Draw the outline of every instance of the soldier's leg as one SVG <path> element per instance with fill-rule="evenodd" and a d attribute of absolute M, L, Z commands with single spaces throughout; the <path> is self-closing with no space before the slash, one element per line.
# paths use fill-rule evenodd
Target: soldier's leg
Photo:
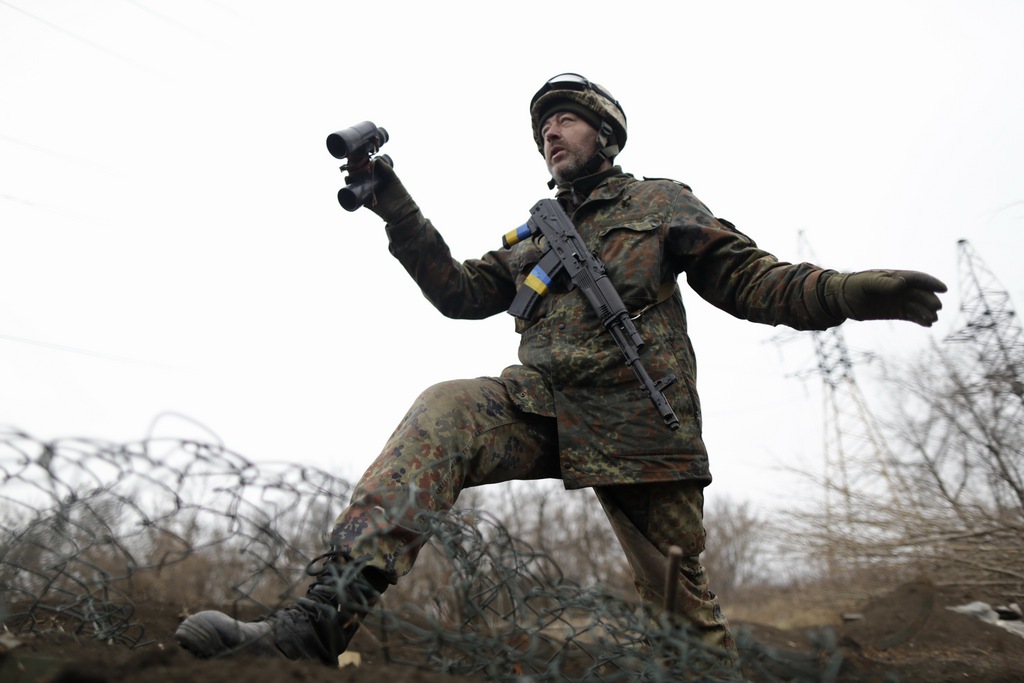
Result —
<path fill-rule="evenodd" d="M 559 477 L 556 424 L 553 419 L 524 414 L 515 407 L 500 381 L 485 379 L 444 382 L 423 392 L 394 432 L 384 450 L 358 483 L 349 508 L 341 515 L 332 534 L 332 548 L 304 598 L 255 622 L 241 622 L 219 611 L 200 612 L 183 621 L 175 635 L 181 645 L 199 657 L 214 657 L 238 651 L 300 659 L 317 659 L 331 665 L 345 649 L 363 616 L 387 586 L 410 569 L 427 534 L 423 516 L 449 509 L 465 487 L 514 479 Z"/>
<path fill-rule="evenodd" d="M 421 394 L 388 441 L 380 456 L 371 464 L 356 486 L 350 506 L 339 516 L 331 538 L 335 552 L 381 571 L 389 584 L 410 570 L 426 537 L 426 517 L 451 508 L 464 488 L 501 481 L 560 477 L 555 419 L 521 413 L 510 399 L 502 383 L 487 378 L 444 382 L 429 388 Z"/>
<path fill-rule="evenodd" d="M 719 650 L 727 662 L 734 663 L 737 659 L 736 647 L 716 596 L 709 588 L 708 576 L 699 558 L 705 547 L 706 533 L 703 524 L 703 483 L 686 481 L 601 487 L 595 490 L 633 570 L 637 591 L 654 617 L 664 611 L 669 548 L 674 545 L 682 549 L 683 555 L 676 601 L 672 609 L 705 644 Z"/>

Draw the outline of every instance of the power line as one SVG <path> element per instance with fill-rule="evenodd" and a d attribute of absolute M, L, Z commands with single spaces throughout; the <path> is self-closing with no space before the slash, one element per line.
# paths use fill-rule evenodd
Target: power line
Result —
<path fill-rule="evenodd" d="M 74 163 L 74 164 L 109 173 L 109 169 L 107 169 L 79 158 L 66 154 L 0 133 L 0 140 L 21 146 L 25 148 Z"/>
<path fill-rule="evenodd" d="M 176 370 L 181 370 L 181 368 L 158 362 L 136 359 L 111 353 L 99 352 L 83 348 L 53 343 L 29 338 L 21 337 L 0 333 L 0 339 L 65 352 L 89 356 L 118 362 Z"/>
<path fill-rule="evenodd" d="M 18 203 L 37 209 L 63 214 L 79 220 L 85 220 L 98 225 L 109 225 L 109 221 L 80 213 L 60 208 L 54 205 L 41 203 L 4 193 L 0 193 L 0 200 L 6 200 L 11 202 Z"/>
<path fill-rule="evenodd" d="M 107 48 L 85 37 L 73 32 L 12 4 L 6 0 L 0 0 L 0 4 L 8 7 L 42 24 L 90 47 L 106 54 L 118 60 L 126 63 L 147 73 L 155 75 L 162 75 L 132 59 Z"/>
<path fill-rule="evenodd" d="M 158 18 L 166 23 L 191 33 L 203 39 L 208 39 L 208 37 L 196 29 L 172 18 L 153 9 L 148 6 L 143 4 L 137 0 L 125 0 L 126 2 Z"/>

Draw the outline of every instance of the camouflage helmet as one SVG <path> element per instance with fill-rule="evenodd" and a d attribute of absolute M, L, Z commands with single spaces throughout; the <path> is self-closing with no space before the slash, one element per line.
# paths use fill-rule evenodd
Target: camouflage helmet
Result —
<path fill-rule="evenodd" d="M 620 104 L 606 89 L 576 73 L 563 73 L 549 79 L 533 97 L 530 104 L 531 119 L 534 138 L 539 151 L 543 155 L 543 138 L 540 131 L 544 121 L 557 111 L 571 111 L 581 116 L 599 132 L 600 151 L 605 158 L 612 159 L 621 151 L 627 139 L 626 116 Z"/>

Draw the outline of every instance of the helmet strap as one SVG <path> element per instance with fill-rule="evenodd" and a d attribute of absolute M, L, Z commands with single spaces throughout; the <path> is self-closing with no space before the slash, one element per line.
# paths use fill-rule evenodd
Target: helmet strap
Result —
<path fill-rule="evenodd" d="M 594 156 L 584 165 L 584 175 L 589 175 L 597 172 L 605 161 L 613 162 L 614 157 L 619 153 L 619 145 L 609 145 L 609 141 L 613 139 L 614 132 L 610 125 L 607 121 L 602 120 L 598 130 L 597 141 L 597 150 Z"/>

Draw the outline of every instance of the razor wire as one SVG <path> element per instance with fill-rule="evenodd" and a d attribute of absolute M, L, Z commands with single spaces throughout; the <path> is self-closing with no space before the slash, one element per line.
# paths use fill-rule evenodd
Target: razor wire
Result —
<path fill-rule="evenodd" d="M 0 611 L 7 629 L 43 634 L 56 628 L 132 648 L 146 647 L 167 634 L 153 634 L 138 612 L 141 600 L 167 600 L 257 616 L 295 599 L 310 581 L 304 570 L 327 544 L 334 519 L 349 501 L 352 484 L 322 470 L 290 463 L 256 464 L 222 446 L 189 440 L 151 439 L 123 444 L 81 439 L 39 440 L 20 431 L 0 431 Z M 411 516 L 431 540 L 419 564 L 439 563 L 441 578 L 427 595 L 413 596 L 389 589 L 363 625 L 376 638 L 385 662 L 509 683 L 571 681 L 646 682 L 734 680 L 735 670 L 670 615 L 653 616 L 639 604 L 595 586 L 584 586 L 567 576 L 551 556 L 514 537 L 496 518 L 481 510 L 457 509 L 441 514 L 399 509 L 397 517 Z M 780 653 L 737 634 L 745 670 L 753 680 L 836 680 L 843 661 L 835 642 L 826 638 L 807 654 Z"/>

